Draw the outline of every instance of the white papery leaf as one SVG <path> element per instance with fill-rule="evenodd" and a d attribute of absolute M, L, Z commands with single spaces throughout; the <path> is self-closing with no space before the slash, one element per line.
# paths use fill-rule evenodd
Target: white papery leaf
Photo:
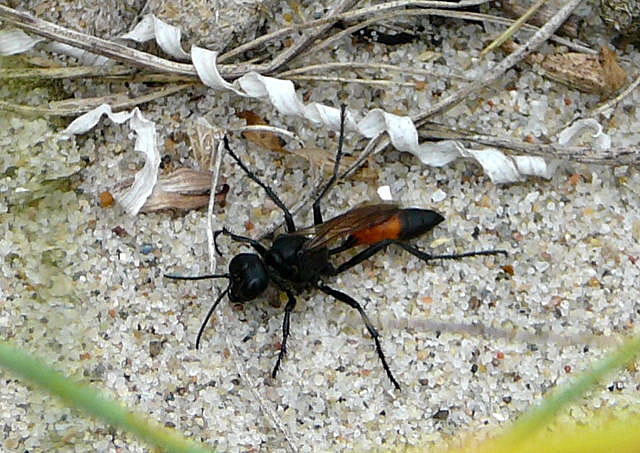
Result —
<path fill-rule="evenodd" d="M 134 182 L 129 189 L 122 193 L 114 192 L 114 197 L 130 215 L 136 215 L 140 210 L 156 185 L 161 159 L 157 143 L 155 123 L 144 118 L 139 109 L 135 108 L 130 112 L 112 112 L 111 107 L 106 104 L 102 105 L 74 120 L 60 135 L 60 139 L 67 139 L 72 135 L 85 133 L 93 128 L 104 115 L 108 116 L 110 120 L 120 125 L 128 121 L 131 128 L 136 134 L 134 149 L 144 154 L 145 162 L 144 167 L 136 173 Z"/>

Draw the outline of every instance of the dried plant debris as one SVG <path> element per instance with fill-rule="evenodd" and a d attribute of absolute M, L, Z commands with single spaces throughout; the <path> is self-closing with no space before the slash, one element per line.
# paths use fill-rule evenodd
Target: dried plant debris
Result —
<path fill-rule="evenodd" d="M 456 144 L 453 151 L 447 154 L 447 159 L 443 159 L 441 150 L 432 150 L 431 144 L 419 144 L 417 130 L 412 118 L 388 113 L 375 108 L 358 121 L 361 116 L 358 112 L 350 112 L 347 119 L 347 127 L 374 141 L 385 132 L 396 149 L 418 155 L 423 163 L 451 161 L 461 157 L 469 157 L 479 163 L 495 183 L 504 183 L 522 180 L 526 176 L 549 176 L 549 169 L 545 168 L 544 161 L 536 157 L 520 157 L 521 161 L 531 159 L 528 164 L 509 165 L 509 159 L 500 158 L 500 151 L 493 150 L 480 159 L 478 153 L 461 151 Z M 253 97 L 268 98 L 279 113 L 303 117 L 318 126 L 322 125 L 331 129 L 337 130 L 339 114 L 336 108 L 314 102 L 305 105 L 291 81 L 283 80 L 264 76 L 255 71 L 247 72 L 231 84 L 222 76 L 235 77 L 236 72 L 230 71 L 228 65 L 219 69 L 216 65 L 217 53 L 194 45 L 191 50 L 192 65 L 179 64 L 180 70 L 190 74 L 196 72 L 204 84 L 215 89 L 231 91 L 243 97 Z M 485 80 L 479 80 L 476 86 L 472 84 L 414 118 L 418 125 L 423 118 L 438 113 L 454 104 L 453 99 L 460 98 L 468 91 L 472 91 L 486 85 Z M 576 6 L 579 0 L 573 0 L 564 6 L 551 24 L 536 39 L 539 44 Z M 296 47 L 309 41 L 301 38 L 295 41 L 283 57 L 277 56 L 267 72 L 271 72 L 273 68 L 283 64 L 290 55 L 289 50 L 301 50 Z M 153 30 L 145 30 L 156 35 L 160 47 L 168 40 L 180 42 L 178 34 L 172 38 L 163 35 L 161 40 L 156 33 L 158 28 L 155 24 Z M 351 1 L 345 0 L 335 7 L 341 10 L 352 7 Z M 509 61 L 498 67 L 495 73 L 503 73 L 508 66 Z M 543 172 L 534 174 L 521 173 L 529 169 L 537 169 Z M 166 24 L 162 30 L 179 30 Z M 325 27 L 324 22 L 316 31 L 318 35 Z M 135 212 L 136 205 L 129 208 L 129 212 Z M 171 68 L 176 68 L 177 63 L 171 62 Z M 251 69 L 256 69 L 257 65 L 252 65 Z M 159 18 L 152 21 L 157 24 Z M 504 178 L 510 174 L 509 180 Z"/>
<path fill-rule="evenodd" d="M 66 2 L 31 0 L 23 0 L 14 2 L 7 2 L 14 7 L 18 6 L 33 13 L 38 18 L 50 21 L 62 26 L 81 31 L 100 37 L 108 39 L 126 32 L 128 27 L 137 20 L 139 12 L 145 4 L 145 0 L 133 0 L 125 2 L 118 0 L 76 0 L 72 2 Z"/>
<path fill-rule="evenodd" d="M 549 21 L 557 12 L 560 7 L 564 4 L 564 0 L 548 0 L 527 22 L 530 24 L 540 27 Z M 533 0 L 504 0 L 500 2 L 500 9 L 510 18 L 517 19 L 526 13 L 534 2 Z M 579 30 L 580 18 L 575 15 L 571 15 L 559 28 L 559 32 L 569 37 L 576 38 Z"/>
<path fill-rule="evenodd" d="M 198 209 L 207 205 L 209 201 L 212 173 L 208 171 L 202 171 L 189 168 L 180 168 L 166 175 L 160 176 L 151 194 L 146 200 L 139 212 L 152 212 L 166 209 L 189 210 Z M 215 201 L 218 206 L 224 206 L 229 187 L 225 182 L 216 187 Z M 113 192 L 122 193 L 128 190 L 134 182 L 131 178 L 114 187 Z"/>
<path fill-rule="evenodd" d="M 604 45 L 596 55 L 573 52 L 564 52 L 547 55 L 536 53 L 529 56 L 526 61 L 532 64 L 538 64 L 542 71 L 543 76 L 583 92 L 597 94 L 604 98 L 609 97 L 623 87 L 627 80 L 626 71 L 618 64 L 615 52 Z M 511 52 L 518 46 L 511 42 L 503 44 L 503 49 Z"/>
<path fill-rule="evenodd" d="M 165 21 L 181 28 L 185 33 L 185 49 L 194 44 L 220 52 L 246 42 L 253 40 L 264 23 L 267 14 L 275 8 L 277 2 L 273 0 L 244 0 L 240 2 L 230 2 L 223 0 L 176 0 L 169 2 L 162 0 L 152 0 L 147 3 L 144 13 L 150 13 Z"/>
<path fill-rule="evenodd" d="M 323 149 L 315 147 L 304 147 L 290 150 L 292 154 L 299 156 L 307 160 L 312 167 L 321 169 L 325 177 L 331 176 L 335 162 L 335 151 Z M 377 179 L 377 172 L 370 159 L 368 164 L 362 165 L 357 172 L 350 177 L 357 179 L 368 180 L 373 180 Z M 357 158 L 353 156 L 343 155 L 340 162 L 340 173 L 343 174 L 355 164 Z"/>
<path fill-rule="evenodd" d="M 551 168 L 540 157 L 519 156 L 517 163 L 497 150 L 473 150 L 461 148 L 459 143 L 444 143 L 446 150 L 435 148 L 429 144 L 418 142 L 418 136 L 414 120 L 418 126 L 423 119 L 440 112 L 454 104 L 453 100 L 460 98 L 466 93 L 480 88 L 490 81 L 498 78 L 515 59 L 506 58 L 504 64 L 498 65 L 494 74 L 462 89 L 454 96 L 447 98 L 414 118 L 393 115 L 378 109 L 371 110 L 358 122 L 360 115 L 356 112 L 351 112 L 346 122 L 349 128 L 357 131 L 374 142 L 385 132 L 396 149 L 412 153 L 420 158 L 423 163 L 430 165 L 442 165 L 461 157 L 471 158 L 479 164 L 495 183 L 504 183 L 522 180 L 526 176 L 537 176 L 550 177 Z M 318 103 L 304 104 L 290 81 L 263 76 L 256 72 L 247 72 L 232 84 L 224 80 L 216 64 L 217 53 L 193 46 L 191 53 L 193 65 L 180 65 L 181 70 L 195 71 L 206 85 L 213 88 L 232 91 L 241 96 L 250 97 L 268 97 L 278 112 L 287 115 L 302 116 L 317 125 L 322 125 L 336 130 L 337 118 L 337 109 Z M 572 0 L 562 7 L 552 22 L 544 26 L 542 31 L 528 47 L 535 47 L 545 40 L 578 4 L 579 0 Z M 137 204 L 129 208 L 129 212 L 135 212 L 135 208 L 143 203 L 141 198 L 136 198 Z M 349 2 L 343 2 L 342 7 L 350 8 Z M 163 38 L 157 42 L 160 45 L 167 40 Z M 179 29 L 165 24 L 167 28 Z M 174 40 L 181 41 L 177 34 Z M 284 62 L 279 60 L 280 66 Z"/>
<path fill-rule="evenodd" d="M 601 18 L 608 26 L 627 38 L 636 43 L 640 42 L 640 1 L 636 0 L 600 0 Z"/>
<path fill-rule="evenodd" d="M 601 48 L 598 56 L 576 53 L 572 52 L 545 56 L 540 63 L 547 77 L 584 92 L 597 94 L 606 97 L 618 91 L 626 82 L 627 75 L 623 68 L 617 63 L 615 52 L 605 46 Z"/>
<path fill-rule="evenodd" d="M 273 151 L 277 151 L 281 152 L 284 151 L 284 141 L 276 135 L 267 131 L 242 131 L 242 136 L 249 141 L 256 144 L 261 147 Z M 268 122 L 254 112 L 250 111 L 242 111 L 237 113 L 237 116 L 245 120 L 248 126 L 259 125 L 268 125 Z"/>

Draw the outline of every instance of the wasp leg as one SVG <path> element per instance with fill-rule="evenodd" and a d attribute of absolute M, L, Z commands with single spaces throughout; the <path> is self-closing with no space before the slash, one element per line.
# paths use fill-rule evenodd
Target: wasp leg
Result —
<path fill-rule="evenodd" d="M 354 299 L 350 296 L 340 291 L 334 289 L 321 283 L 317 283 L 317 288 L 339 301 L 344 303 L 357 310 L 361 316 L 368 331 L 374 340 L 378 356 L 387 375 L 396 389 L 399 391 L 400 387 L 397 381 L 393 375 L 388 365 L 379 340 L 379 334 L 369 319 L 361 305 Z"/>
<path fill-rule="evenodd" d="M 343 272 L 357 265 L 366 260 L 385 248 L 390 245 L 395 245 L 410 253 L 422 261 L 427 262 L 438 259 L 458 259 L 476 256 L 493 256 L 501 254 L 508 256 L 507 252 L 503 250 L 489 250 L 469 252 L 458 254 L 453 254 L 431 255 L 420 250 L 415 246 L 394 240 L 387 239 L 374 244 L 357 254 L 347 261 L 343 263 L 335 269 L 335 275 Z"/>
<path fill-rule="evenodd" d="M 213 237 L 214 246 L 215 250 L 219 256 L 222 256 L 222 252 L 220 250 L 218 246 L 217 241 L 218 236 L 224 232 L 225 231 L 221 229 L 214 232 Z"/>
<path fill-rule="evenodd" d="M 283 334 L 282 339 L 281 347 L 279 353 L 276 363 L 272 372 L 272 378 L 275 379 L 280 366 L 281 362 L 283 358 L 286 354 L 286 346 L 290 331 L 290 316 L 296 305 L 296 301 L 295 297 L 291 291 L 284 289 L 288 297 L 288 301 L 285 307 L 285 311 L 284 315 L 282 333 Z"/>
<path fill-rule="evenodd" d="M 223 139 L 226 150 L 241 168 L 247 176 L 264 189 L 267 195 L 283 212 L 288 233 L 292 233 L 296 231 L 295 225 L 291 213 L 281 200 L 271 188 L 260 180 L 256 175 L 245 166 L 239 158 L 232 150 L 229 145 L 228 139 L 225 135 Z"/>
<path fill-rule="evenodd" d="M 425 262 L 436 259 L 446 259 L 455 260 L 469 257 L 480 256 L 496 256 L 501 254 L 505 256 L 509 256 L 507 252 L 503 250 L 489 250 L 466 252 L 458 254 L 453 254 L 431 255 L 426 253 L 411 245 L 400 242 L 393 242 L 393 244 L 397 245 L 421 260 Z"/>
<path fill-rule="evenodd" d="M 391 240 L 384 240 L 370 246 L 366 249 L 360 252 L 345 262 L 338 266 L 335 270 L 335 274 L 341 273 L 355 266 L 368 259 L 380 251 L 384 249 L 394 241 Z"/>
<path fill-rule="evenodd" d="M 326 195 L 331 187 L 336 181 L 338 177 L 340 162 L 342 156 L 344 137 L 344 129 L 346 114 L 346 105 L 342 104 L 341 107 L 341 116 L 339 140 L 338 145 L 333 172 L 331 177 L 313 204 L 314 225 L 318 225 L 324 222 L 323 221 L 320 206 L 321 199 Z"/>
<path fill-rule="evenodd" d="M 331 256 L 340 253 L 349 249 L 355 246 L 357 242 L 356 238 L 354 236 L 350 236 L 345 240 L 344 240 L 342 244 L 329 250 L 329 255 Z"/>
<path fill-rule="evenodd" d="M 257 241 L 253 239 L 235 234 L 231 232 L 226 228 L 224 228 L 215 232 L 214 233 L 214 245 L 217 252 L 221 255 L 216 242 L 217 237 L 221 234 L 228 236 L 233 240 L 237 242 L 246 243 L 253 247 L 259 254 L 263 258 L 266 256 L 267 252 L 266 248 L 261 244 Z"/>

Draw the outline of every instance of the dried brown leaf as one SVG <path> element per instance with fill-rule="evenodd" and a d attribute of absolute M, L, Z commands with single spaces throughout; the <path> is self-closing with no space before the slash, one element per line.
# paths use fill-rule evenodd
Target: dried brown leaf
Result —
<path fill-rule="evenodd" d="M 312 167 L 320 168 L 324 175 L 328 177 L 332 174 L 335 163 L 335 152 L 325 150 L 320 148 L 312 147 L 307 147 L 290 150 L 291 154 L 299 156 L 307 160 Z M 376 178 L 377 176 L 370 166 L 366 168 L 362 167 L 354 176 L 366 180 L 371 180 Z M 343 155 L 341 159 L 339 173 L 343 173 L 351 167 L 356 162 L 356 158 L 352 156 L 347 156 Z"/>
<path fill-rule="evenodd" d="M 166 175 L 160 176 L 151 194 L 142 207 L 141 212 L 152 212 L 164 209 L 193 210 L 208 205 L 212 172 L 196 170 L 189 168 L 180 168 Z M 216 188 L 216 203 L 223 206 L 229 186 L 223 183 Z M 134 179 L 129 179 L 119 184 L 114 188 L 114 192 L 122 192 L 132 185 Z"/>
<path fill-rule="evenodd" d="M 626 83 L 627 75 L 624 69 L 619 65 L 614 51 L 605 46 L 600 49 L 599 55 L 595 55 L 573 52 L 558 53 L 549 55 L 537 54 L 532 54 L 527 58 L 527 62 L 539 64 L 542 69 L 542 75 L 550 79 L 557 81 L 582 92 L 598 94 L 605 98 L 610 96 L 620 89 Z M 503 49 L 508 52 L 512 52 L 518 46 L 512 42 L 503 44 Z"/>
<path fill-rule="evenodd" d="M 284 143 L 281 138 L 274 134 L 266 131 L 245 131 L 241 133 L 245 139 L 254 143 L 263 148 L 273 151 L 284 152 Z M 237 116 L 246 120 L 248 126 L 259 125 L 268 125 L 267 121 L 258 115 L 251 111 L 242 111 L 237 113 Z"/>

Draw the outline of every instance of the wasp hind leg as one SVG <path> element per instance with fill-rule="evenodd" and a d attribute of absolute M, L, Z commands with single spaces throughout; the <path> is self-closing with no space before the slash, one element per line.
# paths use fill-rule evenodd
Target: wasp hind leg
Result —
<path fill-rule="evenodd" d="M 340 291 L 334 289 L 319 282 L 316 287 L 323 292 L 337 300 L 346 304 L 358 311 L 369 333 L 373 338 L 378 356 L 388 377 L 396 389 L 399 390 L 400 386 L 389 367 L 382 349 L 379 339 L 379 334 L 369 319 L 361 305 L 354 299 L 350 296 Z"/>
<path fill-rule="evenodd" d="M 387 239 L 371 245 L 366 249 L 357 254 L 339 266 L 335 270 L 335 274 L 341 273 L 363 262 L 390 245 L 395 245 L 412 254 L 412 255 L 426 263 L 433 260 L 440 259 L 445 259 L 454 260 L 476 256 L 495 256 L 501 254 L 507 256 L 507 252 L 503 250 L 489 250 L 468 252 L 457 254 L 450 254 L 434 255 L 423 252 L 415 246 L 395 240 Z"/>

